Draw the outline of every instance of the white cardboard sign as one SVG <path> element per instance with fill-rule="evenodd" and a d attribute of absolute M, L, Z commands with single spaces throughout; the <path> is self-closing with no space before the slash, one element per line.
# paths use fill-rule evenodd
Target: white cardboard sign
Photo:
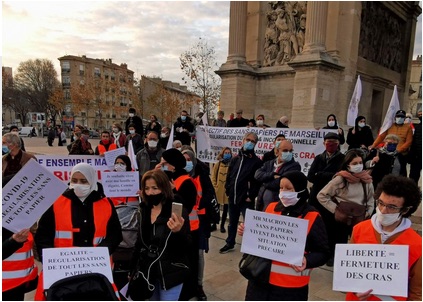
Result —
<path fill-rule="evenodd" d="M 241 252 L 250 254 L 277 261 L 295 265 L 301 265 L 303 258 L 307 233 L 308 224 L 308 220 L 279 215 L 256 211 L 247 209 L 246 213 L 244 233 L 241 248 Z"/>
<path fill-rule="evenodd" d="M 136 192 L 140 189 L 139 186 L 139 173 L 135 171 L 136 172 L 131 172 L 102 172 L 102 179 L 101 179 L 105 195 L 109 197 L 138 196 Z"/>
<path fill-rule="evenodd" d="M 89 273 L 100 273 L 107 277 L 112 284 L 113 280 L 109 253 L 107 247 L 70 247 L 68 248 L 51 248 L 43 249 L 43 281 L 44 289 L 48 289 L 56 281 L 72 276 Z"/>
<path fill-rule="evenodd" d="M 337 244 L 335 251 L 333 282 L 333 290 L 338 291 L 358 292 L 359 293 L 373 289 L 372 294 L 407 297 L 408 293 L 408 264 L 409 246 L 405 245 L 375 244 Z"/>
<path fill-rule="evenodd" d="M 121 155 L 125 155 L 126 151 L 124 147 L 122 147 L 120 148 L 105 152 L 104 155 L 106 162 L 107 166 L 112 167 L 114 167 L 114 164 L 117 156 Z"/>
<path fill-rule="evenodd" d="M 31 159 L 22 168 L 9 182 L 2 190 L 2 226 L 7 229 L 15 233 L 26 228 L 30 228 L 67 188 L 67 186 L 50 172 L 33 159 Z"/>

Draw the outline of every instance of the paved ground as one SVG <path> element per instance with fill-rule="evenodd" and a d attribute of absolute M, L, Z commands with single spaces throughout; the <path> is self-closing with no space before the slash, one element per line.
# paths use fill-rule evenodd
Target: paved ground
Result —
<path fill-rule="evenodd" d="M 208 301 L 237 301 L 244 300 L 247 281 L 238 271 L 238 264 L 241 257 L 240 248 L 241 238 L 237 238 L 237 243 L 234 251 L 224 254 L 219 254 L 219 249 L 224 246 L 227 233 L 223 234 L 219 230 L 212 233 L 210 240 L 210 251 L 206 255 L 206 261 L 204 281 L 204 289 L 208 297 Z M 313 270 L 311 277 L 309 296 L 309 300 L 316 301 L 338 301 L 345 300 L 345 295 L 339 292 L 332 291 L 332 279 L 333 277 L 332 268 L 325 266 Z M 47 154 L 64 155 L 68 154 L 66 147 L 57 147 L 57 138 L 54 143 L 54 147 L 49 147 L 46 142 L 46 138 L 24 138 L 26 150 L 38 154 Z M 420 206 L 418 211 L 412 217 L 413 222 L 413 227 L 421 233 L 421 223 L 422 211 Z M 26 294 L 26 300 L 32 300 L 34 292 Z M 97 146 L 99 139 L 90 140 L 93 147 Z"/>

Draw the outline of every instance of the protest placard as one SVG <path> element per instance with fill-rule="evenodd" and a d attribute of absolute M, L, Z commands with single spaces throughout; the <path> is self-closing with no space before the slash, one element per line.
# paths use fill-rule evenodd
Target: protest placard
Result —
<path fill-rule="evenodd" d="M 2 226 L 14 233 L 26 228 L 30 228 L 67 188 L 67 186 L 33 159 L 30 159 L 22 168 L 3 188 L 2 193 Z"/>
<path fill-rule="evenodd" d="M 104 192 L 107 197 L 137 196 L 139 195 L 136 192 L 140 189 L 139 184 L 139 173 L 135 171 L 136 172 L 131 172 L 102 172 L 102 179 L 101 181 L 103 186 Z"/>
<path fill-rule="evenodd" d="M 101 171 L 110 171 L 111 169 L 107 165 L 105 158 L 103 157 L 92 155 L 37 155 L 37 159 L 38 163 L 52 173 L 58 178 L 65 183 L 67 183 L 70 181 L 70 177 L 71 171 L 74 166 L 79 163 L 86 163 L 91 165 L 97 172 L 98 179 L 101 180 Z"/>
<path fill-rule="evenodd" d="M 335 251 L 333 282 L 333 291 L 364 292 L 373 289 L 372 294 L 407 297 L 408 293 L 408 263 L 409 247 L 405 245 L 375 244 L 337 244 Z"/>
<path fill-rule="evenodd" d="M 124 147 L 123 147 L 108 151 L 104 153 L 104 157 L 106 161 L 106 165 L 109 167 L 114 167 L 114 164 L 117 156 L 121 155 L 125 155 L 126 151 Z"/>
<path fill-rule="evenodd" d="M 317 130 L 313 129 L 283 128 L 268 128 L 248 127 L 233 128 L 196 126 L 197 153 L 197 157 L 204 162 L 217 162 L 216 158 L 223 147 L 229 147 L 235 155 L 242 146 L 242 141 L 245 134 L 252 131 L 258 135 L 258 141 L 255 147 L 255 152 L 260 159 L 267 152 L 274 148 L 273 140 L 277 135 L 282 134 L 293 143 L 293 158 L 300 163 L 303 173 L 307 175 L 314 158 L 325 150 L 323 143 L 323 139 L 325 134 L 331 131 L 326 129 Z"/>
<path fill-rule="evenodd" d="M 48 289 L 53 283 L 64 278 L 89 273 L 100 273 L 107 277 L 110 282 L 113 283 L 112 273 L 109 254 L 107 247 L 70 247 L 68 248 L 47 248 L 42 250 L 43 256 L 43 281 L 44 289 Z"/>
<path fill-rule="evenodd" d="M 241 252 L 250 254 L 277 261 L 295 265 L 301 265 L 303 258 L 307 233 L 308 220 L 273 214 L 246 209 L 245 225 L 241 248 Z"/>

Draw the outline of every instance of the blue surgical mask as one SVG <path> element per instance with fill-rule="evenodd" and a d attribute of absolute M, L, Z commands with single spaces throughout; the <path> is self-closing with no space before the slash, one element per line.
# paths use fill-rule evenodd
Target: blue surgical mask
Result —
<path fill-rule="evenodd" d="M 404 118 L 402 117 L 396 117 L 396 124 L 404 124 Z"/>
<path fill-rule="evenodd" d="M 281 155 L 281 160 L 284 162 L 288 162 L 292 160 L 292 152 L 282 152 Z"/>
<path fill-rule="evenodd" d="M 2 151 L 5 155 L 6 154 L 10 152 L 10 149 L 7 147 L 9 146 L 3 145 L 2 146 Z"/>
<path fill-rule="evenodd" d="M 184 169 L 188 172 L 191 172 L 194 166 L 193 167 L 193 163 L 192 161 L 188 161 L 187 160 L 186 165 Z"/>
<path fill-rule="evenodd" d="M 247 141 L 246 143 L 245 141 L 243 148 L 245 151 L 249 151 L 254 150 L 255 144 L 251 142 Z"/>
<path fill-rule="evenodd" d="M 226 154 L 223 155 L 223 159 L 226 160 L 232 159 L 231 158 L 231 154 L 226 153 Z"/>
<path fill-rule="evenodd" d="M 279 146 L 281 142 L 282 141 L 276 141 L 275 146 L 275 148 L 279 148 Z"/>
<path fill-rule="evenodd" d="M 397 146 L 397 144 L 389 143 L 388 143 L 386 147 L 386 150 L 389 152 L 394 152 L 396 150 Z"/>
<path fill-rule="evenodd" d="M 184 121 L 186 120 L 186 116 L 181 116 L 181 120 Z"/>
<path fill-rule="evenodd" d="M 168 166 L 166 165 L 163 166 L 162 164 L 161 169 L 163 171 L 169 171 Z"/>

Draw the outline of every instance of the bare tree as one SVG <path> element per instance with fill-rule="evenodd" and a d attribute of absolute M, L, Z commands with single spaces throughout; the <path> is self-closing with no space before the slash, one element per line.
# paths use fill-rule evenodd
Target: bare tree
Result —
<path fill-rule="evenodd" d="M 201 109 L 207 114 L 217 106 L 220 97 L 221 81 L 219 77 L 213 72 L 218 69 L 215 56 L 215 51 L 213 47 L 209 47 L 207 43 L 200 38 L 196 45 L 192 46 L 191 49 L 180 55 L 181 68 L 186 76 L 182 78 L 190 87 L 192 92 L 198 95 L 201 99 L 199 104 Z"/>
<path fill-rule="evenodd" d="M 17 89 L 22 97 L 28 100 L 36 111 L 44 112 L 50 115 L 55 123 L 55 119 L 57 112 L 54 107 L 52 107 L 48 100 L 60 84 L 57 73 L 52 62 L 47 59 L 36 59 L 22 62 L 18 66 L 16 75 L 14 79 L 15 88 Z"/>

